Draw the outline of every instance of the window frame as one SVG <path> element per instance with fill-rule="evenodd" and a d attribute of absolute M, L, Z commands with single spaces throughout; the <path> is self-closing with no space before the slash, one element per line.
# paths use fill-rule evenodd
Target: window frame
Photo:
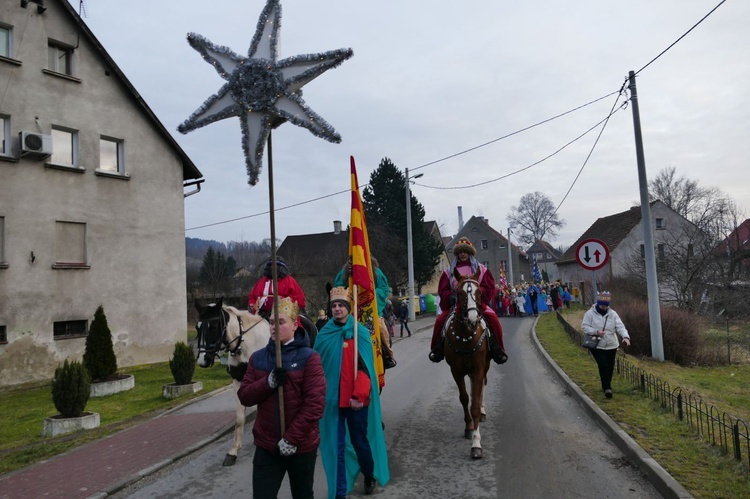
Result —
<path fill-rule="evenodd" d="M 657 217 L 659 218 L 655 218 L 655 229 L 658 230 L 665 230 L 666 226 L 666 222 L 664 218 L 662 217 Z"/>
<path fill-rule="evenodd" d="M 95 170 L 96 175 L 104 176 L 123 179 L 129 179 L 129 175 L 125 170 L 125 162 L 124 139 L 117 138 L 105 135 L 100 135 L 99 140 L 99 159 L 97 168 Z M 102 165 L 102 144 L 103 142 L 115 144 L 116 150 L 115 154 L 117 163 L 117 170 L 115 171 L 100 168 Z"/>
<path fill-rule="evenodd" d="M 44 166 L 65 170 L 80 172 L 82 173 L 85 169 L 80 166 L 80 146 L 79 142 L 80 138 L 80 134 L 79 130 L 59 125 L 51 125 L 51 133 L 53 144 L 53 153 L 45 164 Z M 71 164 L 56 162 L 54 150 L 56 149 L 55 132 L 58 132 L 70 134 L 71 138 Z"/>
<path fill-rule="evenodd" d="M 59 63 L 55 62 L 55 67 L 48 67 L 46 69 L 50 72 L 59 75 L 75 78 L 76 73 L 75 56 L 75 47 L 59 41 L 51 39 L 48 39 L 48 58 L 47 62 L 48 66 L 52 60 L 52 55 L 51 50 L 54 49 L 58 52 L 55 61 L 59 61 L 60 58 L 59 53 L 63 53 L 67 55 L 67 71 L 61 71 L 59 68 Z"/>
<path fill-rule="evenodd" d="M 6 41 L 7 49 L 7 54 L 0 53 L 0 57 L 8 59 L 14 59 L 13 26 L 0 22 L 0 30 L 7 30 L 7 37 Z"/>
<path fill-rule="evenodd" d="M 89 329 L 88 320 L 85 319 L 81 320 L 53 321 L 53 339 L 56 340 L 72 339 L 77 338 L 83 338 L 87 337 Z M 60 334 L 59 331 L 64 328 L 65 332 Z M 83 333 L 77 332 L 81 330 L 81 326 L 83 326 Z"/>
<path fill-rule="evenodd" d="M 486 239 L 482 239 L 480 242 L 480 246 L 482 250 L 487 250 L 488 248 L 488 240 Z"/>
<path fill-rule="evenodd" d="M 5 325 L 0 325 L 0 344 L 6 344 L 8 343 L 7 334 L 7 326 Z"/>
<path fill-rule="evenodd" d="M 3 120 L 3 124 L 2 129 L 0 132 L 2 140 L 2 144 L 0 147 L 0 156 L 8 158 L 12 158 L 13 156 L 12 143 L 13 145 L 11 132 L 12 128 L 11 116 L 4 113 L 0 113 L 0 120 Z"/>
<path fill-rule="evenodd" d="M 0 214 L 0 269 L 4 269 L 9 267 L 8 263 L 5 259 L 5 216 Z"/>

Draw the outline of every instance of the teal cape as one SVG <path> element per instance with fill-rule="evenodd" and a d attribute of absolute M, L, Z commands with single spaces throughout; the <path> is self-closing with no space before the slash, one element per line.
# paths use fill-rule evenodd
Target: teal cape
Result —
<path fill-rule="evenodd" d="M 384 273 L 377 267 L 373 269 L 375 284 L 375 296 L 377 307 L 379 317 L 383 317 L 383 312 L 387 304 L 391 291 L 389 283 Z M 334 286 L 339 287 L 349 287 L 348 279 L 345 275 L 343 268 L 336 274 L 334 281 Z"/>
<path fill-rule="evenodd" d="M 335 498 L 336 487 L 339 410 L 339 387 L 343 348 L 343 340 L 353 338 L 354 332 L 354 318 L 350 314 L 345 325 L 337 325 L 332 318 L 318 333 L 314 347 L 321 357 L 327 385 L 324 414 L 320 422 L 320 444 L 321 458 L 326 472 L 329 498 Z M 380 396 L 377 377 L 375 371 L 372 347 L 369 331 L 360 325 L 357 340 L 358 352 L 370 374 L 371 386 L 370 403 L 368 407 L 368 426 L 367 435 L 374 461 L 374 475 L 380 485 L 384 485 L 390 480 L 386 445 L 382 426 Z M 346 464 L 347 484 L 347 492 L 351 491 L 361 470 L 353 447 L 350 441 L 347 428 Z"/>

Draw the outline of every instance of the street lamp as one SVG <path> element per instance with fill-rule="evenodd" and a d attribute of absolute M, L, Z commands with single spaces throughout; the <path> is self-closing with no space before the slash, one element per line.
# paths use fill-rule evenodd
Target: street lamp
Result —
<path fill-rule="evenodd" d="M 508 235 L 507 239 L 508 245 L 508 266 L 509 274 L 508 272 L 509 283 L 509 287 L 513 288 L 513 274 L 512 257 L 513 259 L 512 250 L 512 245 L 510 237 L 511 235 L 511 228 L 515 228 L 510 226 L 507 230 Z"/>
<path fill-rule="evenodd" d="M 422 173 L 409 177 L 409 171 L 406 167 L 405 172 L 406 209 L 407 225 L 407 255 L 408 277 L 408 282 L 407 299 L 410 321 L 415 321 L 416 315 L 414 305 L 414 279 L 413 256 L 412 232 L 410 179 L 424 176 Z"/>

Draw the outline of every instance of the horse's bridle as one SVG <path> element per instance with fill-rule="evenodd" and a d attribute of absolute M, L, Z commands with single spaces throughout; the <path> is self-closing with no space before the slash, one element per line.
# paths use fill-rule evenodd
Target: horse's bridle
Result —
<path fill-rule="evenodd" d="M 477 303 L 477 306 L 470 307 L 464 306 L 458 300 L 451 314 L 457 318 L 460 323 L 469 328 L 468 315 L 470 311 L 475 310 L 479 317 L 478 323 L 484 323 L 485 326 L 478 342 L 470 349 L 466 350 L 457 348 L 451 341 L 447 342 L 448 346 L 456 353 L 466 355 L 471 355 L 481 348 L 487 335 L 488 329 L 484 320 L 482 312 L 481 303 Z M 464 337 L 457 334 L 455 328 L 451 332 L 453 338 L 456 342 L 466 344 L 474 340 L 476 334 L 476 330 L 469 336 Z M 473 295 L 472 284 L 479 288 L 480 286 L 478 281 L 471 279 L 465 279 L 461 286 L 468 284 L 469 288 L 465 293 Z M 447 326 L 449 321 L 445 322 Z"/>
<path fill-rule="evenodd" d="M 198 358 L 202 352 L 207 363 L 204 367 L 211 367 L 217 354 L 222 351 L 226 351 L 232 356 L 236 356 L 241 355 L 241 347 L 244 335 L 255 327 L 260 321 L 257 322 L 248 328 L 243 330 L 242 320 L 240 316 L 236 316 L 238 322 L 239 330 L 238 336 L 230 341 L 227 341 L 227 326 L 229 322 L 229 313 L 221 307 L 219 316 L 210 318 L 200 322 L 195 326 L 198 333 Z M 207 327 L 209 333 L 211 330 L 211 325 L 217 321 L 220 333 L 216 335 L 216 340 L 212 342 L 207 338 L 204 331 Z M 207 323 L 204 328 L 203 322 Z"/>

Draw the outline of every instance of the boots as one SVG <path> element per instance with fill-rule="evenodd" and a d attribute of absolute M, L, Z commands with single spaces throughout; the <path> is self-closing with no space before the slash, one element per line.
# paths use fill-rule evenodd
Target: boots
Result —
<path fill-rule="evenodd" d="M 444 358 L 444 339 L 441 339 L 439 343 L 435 349 L 429 353 L 429 359 L 433 362 L 437 363 L 441 362 Z"/>

